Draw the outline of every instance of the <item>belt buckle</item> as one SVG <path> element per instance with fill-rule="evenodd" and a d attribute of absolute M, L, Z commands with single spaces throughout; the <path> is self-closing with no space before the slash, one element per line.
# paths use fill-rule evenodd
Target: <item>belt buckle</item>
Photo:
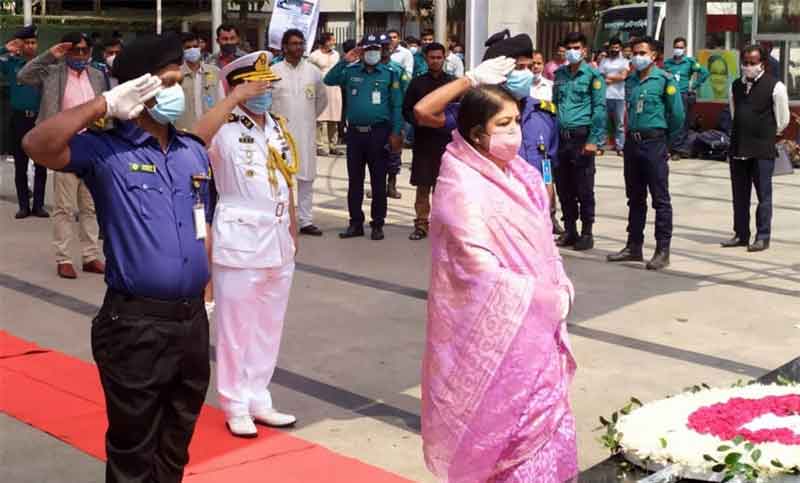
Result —
<path fill-rule="evenodd" d="M 636 131 L 632 133 L 632 134 L 635 141 L 641 143 L 642 139 L 641 132 L 637 131 Z"/>
<path fill-rule="evenodd" d="M 276 205 L 275 216 L 279 218 L 283 216 L 285 213 L 285 202 L 281 202 Z"/>
<path fill-rule="evenodd" d="M 371 131 L 371 127 L 369 126 L 356 126 L 356 130 L 361 133 L 368 133 Z"/>
<path fill-rule="evenodd" d="M 35 113 L 32 111 L 26 110 L 25 109 L 24 114 L 26 118 L 31 118 L 35 117 Z"/>

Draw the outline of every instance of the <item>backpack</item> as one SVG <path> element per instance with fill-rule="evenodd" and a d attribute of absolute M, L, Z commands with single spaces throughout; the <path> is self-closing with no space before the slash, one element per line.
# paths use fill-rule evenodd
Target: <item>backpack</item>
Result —
<path fill-rule="evenodd" d="M 693 146 L 693 152 L 694 156 L 703 159 L 724 161 L 727 160 L 730 148 L 730 137 L 724 132 L 717 130 L 707 130 L 697 134 Z"/>

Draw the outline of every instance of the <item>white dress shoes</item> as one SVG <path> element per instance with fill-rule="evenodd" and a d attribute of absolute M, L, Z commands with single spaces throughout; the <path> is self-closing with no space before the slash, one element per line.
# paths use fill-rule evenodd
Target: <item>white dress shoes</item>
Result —
<path fill-rule="evenodd" d="M 278 428 L 290 426 L 294 425 L 296 422 L 296 417 L 293 415 L 281 413 L 273 409 L 262 410 L 250 411 L 256 423 Z"/>
<path fill-rule="evenodd" d="M 257 429 L 251 417 L 249 416 L 235 416 L 228 419 L 226 423 L 226 426 L 233 436 L 243 438 L 255 438 L 259 435 Z"/>

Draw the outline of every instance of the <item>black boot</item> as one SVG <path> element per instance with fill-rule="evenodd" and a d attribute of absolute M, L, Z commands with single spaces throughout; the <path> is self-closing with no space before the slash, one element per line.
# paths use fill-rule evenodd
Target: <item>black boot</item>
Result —
<path fill-rule="evenodd" d="M 651 260 L 647 263 L 646 267 L 648 270 L 652 270 L 656 271 L 664 269 L 670 265 L 670 248 L 668 244 L 658 243 L 656 250 Z"/>
<path fill-rule="evenodd" d="M 584 251 L 592 249 L 594 246 L 592 231 L 592 224 L 584 224 L 582 228 L 581 236 L 575 244 L 573 249 L 576 251 Z"/>
<path fill-rule="evenodd" d="M 578 239 L 578 235 L 576 226 L 574 222 L 567 222 L 565 230 L 558 238 L 555 243 L 559 247 L 569 247 L 574 246 Z"/>
<path fill-rule="evenodd" d="M 396 175 L 389 175 L 387 185 L 387 197 L 394 199 L 401 199 L 402 195 L 398 191 L 396 185 Z"/>
<path fill-rule="evenodd" d="M 607 262 L 627 262 L 631 261 L 638 262 L 643 262 L 642 245 L 633 244 L 629 242 L 621 251 L 615 254 L 611 254 L 607 256 Z"/>
<path fill-rule="evenodd" d="M 351 224 L 344 232 L 339 233 L 339 237 L 342 239 L 346 239 L 358 237 L 364 237 L 364 229 L 363 225 L 355 225 Z"/>

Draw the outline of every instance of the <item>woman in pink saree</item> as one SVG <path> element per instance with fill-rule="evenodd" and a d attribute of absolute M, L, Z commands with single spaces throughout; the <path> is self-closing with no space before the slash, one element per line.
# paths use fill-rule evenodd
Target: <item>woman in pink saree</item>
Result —
<path fill-rule="evenodd" d="M 427 339 L 422 378 L 422 432 L 426 464 L 435 475 L 450 483 L 497 482 L 510 483 L 560 483 L 575 478 L 578 470 L 574 420 L 568 400 L 568 388 L 575 370 L 564 323 L 574 293 L 551 235 L 549 200 L 541 175 L 517 155 L 521 136 L 517 103 L 507 91 L 497 86 L 483 86 L 469 90 L 461 101 L 457 128 L 444 156 L 434 196 L 431 220 L 432 268 L 428 305 Z"/>

